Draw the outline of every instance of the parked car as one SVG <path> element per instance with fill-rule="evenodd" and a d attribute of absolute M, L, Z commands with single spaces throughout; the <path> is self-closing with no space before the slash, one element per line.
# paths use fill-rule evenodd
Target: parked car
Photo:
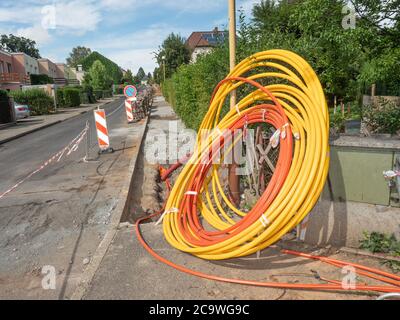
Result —
<path fill-rule="evenodd" d="M 27 118 L 30 116 L 30 110 L 28 105 L 23 105 L 15 103 L 14 107 L 15 109 L 16 118 L 17 120 Z"/>

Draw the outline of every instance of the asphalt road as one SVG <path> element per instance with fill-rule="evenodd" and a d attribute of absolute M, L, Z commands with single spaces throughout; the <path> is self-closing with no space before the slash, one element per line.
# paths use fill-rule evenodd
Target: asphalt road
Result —
<path fill-rule="evenodd" d="M 93 112 L 89 112 L 48 128 L 30 134 L 0 146 L 0 195 L 25 178 L 55 154 L 66 147 L 85 127 L 88 120 L 90 124 L 91 146 L 89 162 L 82 161 L 85 155 L 87 141 L 83 139 L 77 150 L 69 155 L 65 154 L 59 162 L 54 162 L 30 177 L 15 189 L 0 199 L 0 299 L 15 298 L 68 299 L 73 291 L 97 247 L 107 231 L 114 210 L 119 202 L 122 182 L 129 178 L 126 174 L 130 161 L 138 151 L 139 142 L 132 138 L 140 128 L 139 124 L 127 124 L 122 98 L 105 106 L 111 146 L 115 149 L 114 153 L 98 155 L 98 150 Z M 57 273 L 57 286 L 55 290 L 43 290 L 41 282 L 43 277 L 42 272 L 44 266 L 53 266 Z"/>
<path fill-rule="evenodd" d="M 96 134 L 94 118 L 92 111 L 84 114 L 48 128 L 43 129 L 7 143 L 0 146 L 0 194 L 22 179 L 48 159 L 68 145 L 85 127 L 87 120 L 90 124 L 90 132 L 92 143 L 92 147 L 96 147 Z M 123 99 L 112 102 L 105 106 L 107 117 L 107 122 L 109 130 L 123 126 L 126 121 L 123 105 Z M 77 156 L 82 156 L 82 152 L 78 152 Z M 75 156 L 77 155 L 73 155 L 72 160 Z"/>

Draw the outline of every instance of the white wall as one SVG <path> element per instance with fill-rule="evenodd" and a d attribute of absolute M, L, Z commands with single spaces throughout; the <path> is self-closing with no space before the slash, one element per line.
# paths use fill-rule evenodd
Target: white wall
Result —
<path fill-rule="evenodd" d="M 195 48 L 192 54 L 191 61 L 193 63 L 195 63 L 197 60 L 198 55 L 207 54 L 211 52 L 213 48 L 211 47 L 198 47 L 196 48 Z"/>
<path fill-rule="evenodd" d="M 24 55 L 24 63 L 26 72 L 30 74 L 39 74 L 39 68 L 38 61 L 35 59 L 25 54 Z"/>

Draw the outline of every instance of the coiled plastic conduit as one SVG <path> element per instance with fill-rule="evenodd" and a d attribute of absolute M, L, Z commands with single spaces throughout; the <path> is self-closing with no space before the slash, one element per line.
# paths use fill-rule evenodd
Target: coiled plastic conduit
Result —
<path fill-rule="evenodd" d="M 294 228 L 303 220 L 313 207 L 321 194 L 327 176 L 329 164 L 329 119 L 327 105 L 319 79 L 308 63 L 301 57 L 291 52 L 283 50 L 270 50 L 253 55 L 241 62 L 215 89 L 208 111 L 200 126 L 200 130 L 212 130 L 205 144 L 199 135 L 195 151 L 183 168 L 170 192 L 161 218 L 165 237 L 169 244 L 178 249 L 206 260 L 217 260 L 241 257 L 252 254 L 268 247 Z M 244 128 L 255 123 L 268 123 L 276 128 L 280 142 L 279 158 L 273 175 L 265 191 L 252 209 L 248 213 L 238 210 L 225 194 L 219 175 L 220 164 L 213 162 L 215 150 L 222 150 L 229 141 L 234 147 L 241 139 L 223 136 L 223 131 Z M 219 277 L 197 272 L 175 264 L 158 255 L 146 243 L 140 233 L 140 223 L 147 218 L 138 221 L 137 234 L 141 243 L 154 257 L 181 271 L 213 280 L 269 287 L 329 290 L 342 290 L 342 286 L 336 281 L 326 284 L 292 284 L 249 281 Z M 254 90 L 240 101 L 235 108 L 221 118 L 221 114 L 225 101 L 233 90 L 237 90 L 243 86 L 250 87 Z M 396 287 L 358 285 L 356 289 L 386 292 L 399 292 L 399 277 L 390 274 L 390 279 L 373 276 Z M 319 260 L 339 267 L 346 265 L 336 261 L 331 262 L 327 257 Z M 204 228 L 198 214 L 215 230 L 209 231 Z M 381 275 L 379 270 L 367 270 Z M 261 68 L 266 71 L 257 73 Z M 232 217 L 232 213 L 237 214 L 236 218 Z M 271 83 L 264 86 L 259 83 Z M 367 276 L 372 275 L 361 270 Z M 173 170 L 180 166 L 175 164 Z M 316 257 L 303 255 L 309 258 Z"/>

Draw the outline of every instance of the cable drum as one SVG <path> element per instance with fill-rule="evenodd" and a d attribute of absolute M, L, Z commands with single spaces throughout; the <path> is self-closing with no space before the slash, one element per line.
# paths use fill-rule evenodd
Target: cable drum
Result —
<path fill-rule="evenodd" d="M 170 193 L 166 203 L 166 211 L 163 217 L 163 232 L 169 244 L 178 249 L 204 259 L 217 260 L 246 256 L 268 247 L 294 228 L 305 218 L 318 200 L 326 180 L 329 164 L 329 122 L 327 105 L 319 79 L 308 63 L 295 53 L 283 50 L 270 50 L 255 54 L 242 61 L 215 89 L 208 111 L 201 124 L 200 130 L 211 130 L 206 143 L 199 136 L 194 153 L 179 175 Z M 219 174 L 221 164 L 214 161 L 214 150 L 220 151 L 223 157 L 242 141 L 242 137 L 227 136 L 222 133 L 247 128 L 248 125 L 265 123 L 274 127 L 276 131 L 275 137 L 280 143 L 279 155 L 274 172 L 265 190 L 251 210 L 247 212 L 242 211 L 233 204 L 225 193 Z M 237 103 L 236 107 L 223 115 L 223 108 L 232 91 L 243 89 L 251 92 Z"/>

